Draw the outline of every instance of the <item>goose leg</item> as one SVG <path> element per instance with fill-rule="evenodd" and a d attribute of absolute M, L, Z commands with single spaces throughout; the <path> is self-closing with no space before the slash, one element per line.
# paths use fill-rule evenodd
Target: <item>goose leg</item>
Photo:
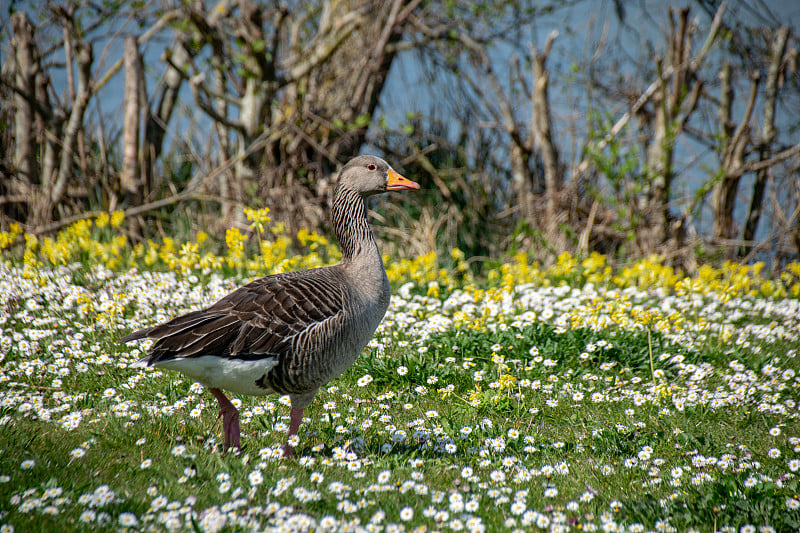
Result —
<path fill-rule="evenodd" d="M 214 396 L 218 402 L 220 409 L 219 416 L 223 417 L 223 430 L 225 438 L 225 449 L 232 447 L 238 449 L 240 448 L 239 412 L 221 390 L 216 388 L 210 388 L 209 390 Z"/>
<path fill-rule="evenodd" d="M 287 438 L 290 438 L 297 434 L 303 418 L 303 414 L 304 410 L 301 408 L 292 408 L 290 414 L 290 423 Z M 284 452 L 283 454 L 284 458 L 292 458 L 293 454 L 293 446 L 291 446 L 287 443 L 284 448 Z"/>

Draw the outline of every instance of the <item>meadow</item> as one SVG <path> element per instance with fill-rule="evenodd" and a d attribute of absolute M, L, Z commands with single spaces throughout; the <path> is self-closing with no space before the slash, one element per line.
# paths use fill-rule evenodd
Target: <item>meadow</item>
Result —
<path fill-rule="evenodd" d="M 474 277 L 463 254 L 384 259 L 394 292 L 388 314 L 356 364 L 319 394 L 306 413 L 293 461 L 281 459 L 289 412 L 287 397 L 234 398 L 242 414 L 243 450 L 224 453 L 216 403 L 203 387 L 171 372 L 129 367 L 148 347 L 147 342 L 118 345 L 115 341 L 130 331 L 208 305 L 245 281 L 265 274 L 335 263 L 338 248 L 318 233 L 288 234 L 263 211 L 246 211 L 253 231 L 229 230 L 222 245 L 201 232 L 185 243 L 169 239 L 129 245 L 120 213 L 75 223 L 50 239 L 24 235 L 16 226 L 0 238 L 0 531 L 471 531 L 717 531 L 743 533 L 800 530 L 800 356 L 800 264 L 791 264 L 777 278 L 765 278 L 759 265 L 704 266 L 691 278 L 666 266 L 656 257 L 612 268 L 601 254 L 578 259 L 565 253 L 546 269 L 518 253 L 487 267 L 483 276 Z"/>

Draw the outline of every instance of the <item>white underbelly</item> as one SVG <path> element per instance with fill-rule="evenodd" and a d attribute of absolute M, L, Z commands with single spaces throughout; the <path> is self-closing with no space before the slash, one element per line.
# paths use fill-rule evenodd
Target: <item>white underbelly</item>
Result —
<path fill-rule="evenodd" d="M 273 358 L 257 360 L 241 360 L 205 355 L 197 357 L 174 359 L 156 363 L 154 367 L 178 371 L 210 388 L 219 388 L 233 393 L 257 396 L 262 396 L 274 393 L 262 377 L 277 365 L 277 360 Z"/>

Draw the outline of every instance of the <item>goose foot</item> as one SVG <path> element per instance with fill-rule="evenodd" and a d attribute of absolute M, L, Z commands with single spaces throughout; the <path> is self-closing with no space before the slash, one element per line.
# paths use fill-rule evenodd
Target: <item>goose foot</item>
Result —
<path fill-rule="evenodd" d="M 219 416 L 223 417 L 223 429 L 225 440 L 225 449 L 233 448 L 240 449 L 240 439 L 239 416 L 239 412 L 221 390 L 216 388 L 210 388 L 209 390 L 217 400 L 220 407 Z"/>

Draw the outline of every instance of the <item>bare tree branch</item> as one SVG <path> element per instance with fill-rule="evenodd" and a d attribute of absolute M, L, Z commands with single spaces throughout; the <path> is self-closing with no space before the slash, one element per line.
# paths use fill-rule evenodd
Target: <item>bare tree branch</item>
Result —
<path fill-rule="evenodd" d="M 651 83 L 632 105 L 630 110 L 622 115 L 619 119 L 599 142 L 592 142 L 587 148 L 586 153 L 595 153 L 604 149 L 612 139 L 618 135 L 629 121 L 655 93 L 662 83 L 661 78 Z M 691 70 L 695 71 L 699 68 L 717 37 L 722 24 L 722 17 L 726 9 L 726 3 L 722 2 L 718 8 L 713 20 L 705 41 L 699 52 L 687 63 Z M 588 168 L 591 163 L 590 158 L 584 157 L 573 172 L 573 179 L 581 176 Z M 671 64 L 664 71 L 663 76 L 669 76 L 676 70 Z M 679 67 L 684 67 L 682 63 Z"/>
<path fill-rule="evenodd" d="M 144 213 L 195 198 L 199 193 L 200 188 L 205 184 L 210 183 L 220 175 L 228 170 L 242 159 L 247 157 L 284 133 L 281 129 L 262 134 L 246 151 L 229 160 L 206 174 L 197 174 L 193 177 L 182 191 L 166 198 L 129 208 L 123 211 L 126 218 L 137 216 Z M 25 228 L 27 233 L 38 235 L 49 233 L 56 231 L 80 220 L 97 217 L 105 211 L 94 211 L 66 218 L 53 223 Z"/>
<path fill-rule="evenodd" d="M 158 19 L 154 25 L 141 35 L 137 37 L 137 43 L 140 47 L 148 41 L 162 29 L 180 15 L 180 10 L 170 10 L 165 13 Z M 101 76 L 91 85 L 90 94 L 94 94 L 107 84 L 122 67 L 124 63 L 124 58 L 121 58 L 117 61 Z"/>
<path fill-rule="evenodd" d="M 281 84 L 286 84 L 298 80 L 308 74 L 311 70 L 327 60 L 346 39 L 364 20 L 363 14 L 358 11 L 353 11 L 337 19 L 329 33 L 310 51 L 306 51 L 304 59 L 296 58 L 291 59 L 285 64 L 281 65 L 281 68 L 288 68 L 288 74 Z"/>

